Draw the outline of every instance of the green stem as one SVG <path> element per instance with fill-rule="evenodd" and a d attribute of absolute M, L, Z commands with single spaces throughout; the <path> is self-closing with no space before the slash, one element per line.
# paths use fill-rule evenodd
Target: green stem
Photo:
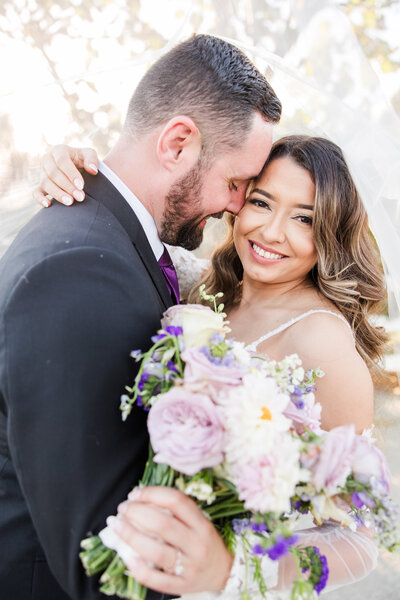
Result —
<path fill-rule="evenodd" d="M 180 355 L 179 343 L 177 338 L 175 336 L 174 338 L 175 354 L 179 371 L 179 374 L 182 378 L 183 376 L 183 366 L 182 361 Z"/>

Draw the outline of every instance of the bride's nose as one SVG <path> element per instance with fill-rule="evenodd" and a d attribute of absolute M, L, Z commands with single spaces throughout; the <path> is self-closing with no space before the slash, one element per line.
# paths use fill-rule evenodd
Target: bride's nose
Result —
<path fill-rule="evenodd" d="M 278 243 L 282 243 L 286 241 L 286 226 L 285 219 L 278 215 L 272 215 L 263 226 L 262 229 L 262 236 L 265 241 L 271 243 L 273 242 Z"/>

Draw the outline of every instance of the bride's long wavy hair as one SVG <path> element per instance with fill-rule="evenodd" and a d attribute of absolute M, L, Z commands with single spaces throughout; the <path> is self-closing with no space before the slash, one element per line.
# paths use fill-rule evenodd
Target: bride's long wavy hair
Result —
<path fill-rule="evenodd" d="M 287 156 L 309 172 L 315 185 L 315 202 L 313 220 L 313 235 L 318 258 L 309 276 L 319 291 L 327 298 L 334 303 L 350 324 L 355 336 L 357 350 L 371 369 L 381 356 L 387 337 L 383 328 L 374 326 L 368 318 L 371 313 L 376 312 L 386 297 L 384 278 L 377 250 L 369 229 L 367 215 L 350 173 L 342 152 L 339 147 L 327 139 L 299 135 L 285 137 L 275 142 L 263 170 L 273 161 Z M 208 293 L 224 292 L 224 307 L 228 310 L 240 301 L 243 268 L 234 244 L 233 233 L 235 217 L 228 215 L 229 230 L 225 240 L 212 256 L 212 266 L 202 280 Z M 200 302 L 197 286 L 189 296 L 189 302 Z"/>

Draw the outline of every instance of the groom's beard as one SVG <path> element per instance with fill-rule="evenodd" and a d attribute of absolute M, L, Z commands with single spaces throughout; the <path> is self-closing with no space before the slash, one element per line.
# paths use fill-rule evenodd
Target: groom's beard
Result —
<path fill-rule="evenodd" d="M 204 224 L 203 223 L 204 219 L 210 216 L 221 217 L 223 213 L 216 215 L 204 215 L 199 212 L 201 205 L 201 194 L 203 183 L 203 175 L 204 171 L 201 167 L 199 162 L 188 173 L 177 182 L 171 186 L 166 198 L 166 206 L 161 227 L 160 239 L 165 243 L 176 246 L 180 246 L 188 250 L 192 250 L 196 248 L 201 244 L 203 237 Z"/>

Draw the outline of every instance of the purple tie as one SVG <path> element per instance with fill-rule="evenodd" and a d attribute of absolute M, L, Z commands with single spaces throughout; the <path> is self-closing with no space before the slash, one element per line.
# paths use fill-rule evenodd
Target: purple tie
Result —
<path fill-rule="evenodd" d="M 176 271 L 168 251 L 166 247 L 164 247 L 164 251 L 161 257 L 158 261 L 158 263 L 166 281 L 167 286 L 171 296 L 175 304 L 179 304 L 179 285 L 177 276 Z"/>

